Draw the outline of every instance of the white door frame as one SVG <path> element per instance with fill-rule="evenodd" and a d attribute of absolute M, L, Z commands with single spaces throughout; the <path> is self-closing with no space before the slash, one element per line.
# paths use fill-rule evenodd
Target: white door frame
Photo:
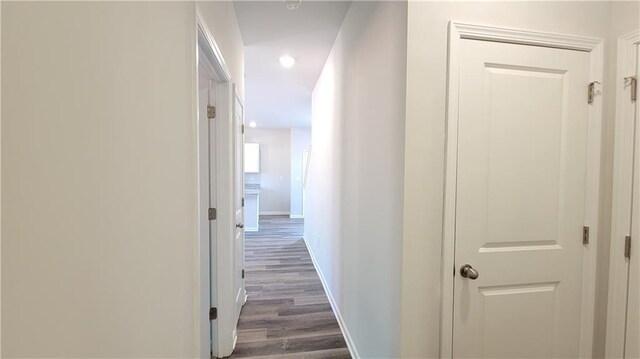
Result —
<path fill-rule="evenodd" d="M 624 77 L 631 76 L 637 76 L 636 58 L 637 54 L 635 47 L 640 45 L 640 29 L 617 39 L 617 68 L 615 82 L 615 90 L 616 102 L 614 172 L 613 179 L 612 228 L 610 252 L 609 293 L 608 297 L 606 346 L 605 357 L 610 358 L 623 358 L 626 332 L 625 326 L 626 320 L 628 278 L 629 274 L 629 260 L 624 255 L 624 237 L 630 235 L 632 193 L 634 146 L 635 132 L 633 119 L 637 103 L 630 100 L 630 86 L 625 84 Z"/>
<path fill-rule="evenodd" d="M 233 306 L 228 299 L 233 297 L 232 290 L 232 282 L 227 279 L 231 267 L 232 237 L 235 228 L 232 198 L 233 179 L 232 142 L 232 105 L 233 97 L 230 71 L 200 12 L 196 9 L 196 19 L 195 38 L 196 65 L 193 71 L 194 107 L 194 120 L 198 121 L 198 102 L 197 85 L 199 61 L 206 61 L 213 69 L 216 82 L 216 116 L 214 121 L 216 136 L 214 143 L 216 147 L 216 158 L 211 160 L 216 168 L 216 185 L 213 189 L 217 194 L 217 220 L 215 242 L 210 244 L 216 248 L 209 248 L 206 243 L 201 243 L 199 229 L 196 250 L 196 283 L 195 304 L 196 351 L 200 358 L 221 357 L 230 355 L 233 350 L 233 338 L 231 334 L 236 324 L 233 320 Z M 207 306 L 201 302 L 211 294 L 210 279 L 215 276 L 218 285 L 215 296 L 210 299 L 210 304 L 218 309 L 218 319 L 214 322 L 215 334 L 213 338 L 215 350 L 212 354 L 201 341 L 211 339 L 208 308 L 204 313 L 202 308 Z M 209 257 L 200 253 L 209 250 L 216 255 L 211 262 L 199 259 Z M 203 334 L 201 327 L 209 330 Z M 204 59 L 200 58 L 199 53 L 204 54 Z M 198 128 L 196 121 L 193 128 Z M 197 155 L 198 148 L 196 144 L 195 149 Z M 203 194 L 198 193 L 198 199 Z"/>
<path fill-rule="evenodd" d="M 305 213 L 306 193 L 306 186 L 309 161 L 310 160 L 311 148 L 309 147 L 303 149 L 302 160 L 303 158 L 302 189 L 302 218 L 305 218 L 306 212 Z"/>
<path fill-rule="evenodd" d="M 449 26 L 446 125 L 445 193 L 444 204 L 441 282 L 442 290 L 440 333 L 440 358 L 452 358 L 453 340 L 453 318 L 454 278 L 452 274 L 454 264 L 456 201 L 458 110 L 460 55 L 461 39 L 467 39 L 548 47 L 581 51 L 590 53 L 590 81 L 602 82 L 603 40 L 601 39 L 492 26 L 476 25 L 450 21 Z M 590 227 L 590 243 L 584 247 L 583 256 L 582 317 L 585 322 L 581 327 L 580 340 L 580 357 L 592 357 L 592 350 L 595 302 L 596 254 L 598 239 L 598 219 L 602 106 L 602 98 L 600 91 L 596 91 L 595 99 L 589 106 L 588 115 L 588 140 L 585 214 L 584 225 Z M 585 104 L 587 100 L 587 84 L 585 84 Z"/>

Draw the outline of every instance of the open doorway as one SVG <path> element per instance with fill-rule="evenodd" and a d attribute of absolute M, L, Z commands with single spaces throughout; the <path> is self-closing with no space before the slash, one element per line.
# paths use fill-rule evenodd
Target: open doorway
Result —
<path fill-rule="evenodd" d="M 310 209 L 305 207 L 306 185 L 310 177 L 312 130 L 312 93 L 349 7 L 349 2 L 310 2 L 291 8 L 280 2 L 235 2 L 235 9 L 245 45 L 245 67 L 244 146 L 236 148 L 236 154 L 243 152 L 243 172 L 237 174 L 236 180 L 244 179 L 244 201 L 242 226 L 245 234 L 244 251 L 244 277 L 247 300 L 242 309 L 237 328 L 237 342 L 231 358 L 290 355 L 344 358 L 351 358 L 342 330 L 304 237 L 305 216 Z M 296 37 L 288 36 L 287 31 L 295 31 Z M 271 19 L 268 23 L 261 21 L 264 17 Z"/>

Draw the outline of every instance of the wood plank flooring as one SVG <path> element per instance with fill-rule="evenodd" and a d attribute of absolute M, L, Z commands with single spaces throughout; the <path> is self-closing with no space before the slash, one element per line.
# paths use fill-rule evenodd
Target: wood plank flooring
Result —
<path fill-rule="evenodd" d="M 245 276 L 248 299 L 242 310 L 238 325 L 238 339 L 236 348 L 230 358 L 331 358 L 336 359 L 351 358 L 344 339 L 303 240 L 303 220 L 279 216 L 265 216 L 260 218 L 260 232 L 246 232 L 245 249 Z"/>

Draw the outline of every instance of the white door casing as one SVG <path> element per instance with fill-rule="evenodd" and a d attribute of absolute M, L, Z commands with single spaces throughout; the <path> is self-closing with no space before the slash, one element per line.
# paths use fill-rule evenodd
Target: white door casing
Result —
<path fill-rule="evenodd" d="M 310 148 L 305 148 L 307 149 L 303 149 L 303 153 L 302 158 L 303 162 L 302 167 L 302 174 L 303 178 L 302 185 L 303 183 L 302 190 L 302 218 L 305 218 L 306 195 L 306 187 L 308 167 L 308 164 L 310 152 Z"/>
<path fill-rule="evenodd" d="M 640 272 L 637 247 L 640 222 L 639 196 L 640 192 L 640 169 L 639 160 L 640 126 L 638 125 L 639 101 L 631 101 L 631 83 L 628 78 L 640 75 L 640 49 L 640 29 L 617 39 L 617 71 L 615 80 L 616 92 L 616 113 L 612 216 L 612 230 L 610 256 L 609 293 L 607 309 L 607 333 L 605 354 L 607 358 L 640 358 L 640 313 L 638 307 L 640 303 Z M 631 257 L 625 258 L 625 236 L 632 236 Z"/>
<path fill-rule="evenodd" d="M 198 130 L 199 194 L 199 215 L 200 259 L 201 263 L 208 263 L 200 278 L 202 288 L 210 288 L 201 292 L 200 313 L 208 313 L 209 309 L 217 305 L 216 284 L 216 275 L 210 270 L 216 267 L 216 248 L 215 244 L 216 222 L 209 219 L 209 208 L 216 208 L 216 175 L 215 126 L 214 119 L 207 118 L 207 105 L 215 106 L 215 83 L 213 69 L 207 60 L 203 52 L 199 50 L 198 73 Z M 217 321 L 208 321 L 208 318 L 200 318 L 201 327 L 200 352 L 212 352 L 216 350 L 215 336 Z"/>
<path fill-rule="evenodd" d="M 465 24 L 451 22 L 450 29 L 447 135 L 447 157 L 443 257 L 442 357 L 567 357 L 590 356 L 592 339 L 599 161 L 601 100 L 598 95 L 593 104 L 587 104 L 586 90 L 590 80 L 599 79 L 600 40 Z M 459 271 L 462 264 L 470 264 L 480 273 L 477 280 L 463 278 Z M 591 227 L 590 244 L 582 245 L 583 226 Z"/>
<path fill-rule="evenodd" d="M 625 348 L 625 358 L 629 359 L 634 358 L 640 358 L 640 263 L 638 256 L 638 239 L 640 232 L 640 129 L 638 125 L 638 117 L 640 114 L 640 103 L 636 99 L 635 132 L 635 149 L 633 171 L 633 190 L 632 195 L 633 201 L 631 230 L 629 234 L 635 240 L 635 244 L 631 244 L 629 260 L 629 281 L 627 305 L 626 331 Z M 640 61 L 640 46 L 636 45 L 636 62 Z M 636 77 L 640 72 L 640 64 L 638 64 L 636 70 Z"/>

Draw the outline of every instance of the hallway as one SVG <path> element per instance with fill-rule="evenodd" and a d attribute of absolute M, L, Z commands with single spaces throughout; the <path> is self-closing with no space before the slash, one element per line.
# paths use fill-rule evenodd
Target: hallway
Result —
<path fill-rule="evenodd" d="M 260 221 L 260 232 L 246 232 L 246 245 L 245 258 L 247 301 L 242 310 L 238 325 L 238 342 L 231 358 L 351 358 L 339 326 L 302 238 L 303 232 L 303 219 L 290 219 L 284 216 L 261 216 Z"/>

